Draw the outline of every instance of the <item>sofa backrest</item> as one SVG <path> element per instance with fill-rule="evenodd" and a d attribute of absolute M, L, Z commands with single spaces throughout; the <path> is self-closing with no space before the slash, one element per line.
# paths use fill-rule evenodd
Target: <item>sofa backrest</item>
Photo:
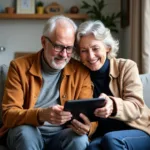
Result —
<path fill-rule="evenodd" d="M 0 65 L 0 124 L 1 126 L 2 122 L 1 119 L 2 121 L 1 116 L 1 112 L 2 108 L 1 107 L 3 105 L 1 105 L 4 92 L 5 81 L 7 76 L 8 68 L 6 65 Z"/>
<path fill-rule="evenodd" d="M 150 74 L 146 73 L 148 74 L 141 74 L 140 76 L 143 86 L 144 100 L 147 106 L 150 108 Z"/>

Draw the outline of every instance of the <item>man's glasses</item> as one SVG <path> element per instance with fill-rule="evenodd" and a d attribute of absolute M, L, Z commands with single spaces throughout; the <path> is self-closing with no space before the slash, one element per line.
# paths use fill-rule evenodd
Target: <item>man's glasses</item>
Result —
<path fill-rule="evenodd" d="M 48 37 L 44 36 L 52 45 L 54 48 L 56 52 L 62 52 L 65 48 L 67 53 L 67 54 L 71 54 L 75 48 L 74 46 L 65 46 L 53 43 Z"/>

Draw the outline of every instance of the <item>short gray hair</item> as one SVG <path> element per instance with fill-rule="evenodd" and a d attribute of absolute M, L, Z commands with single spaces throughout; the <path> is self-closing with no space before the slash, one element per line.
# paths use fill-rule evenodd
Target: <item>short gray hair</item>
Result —
<path fill-rule="evenodd" d="M 113 38 L 111 34 L 109 29 L 105 27 L 103 23 L 100 21 L 86 21 L 82 23 L 81 23 L 77 31 L 77 37 L 76 35 L 77 39 L 76 38 L 78 44 L 79 43 L 81 38 L 82 37 L 87 35 L 92 34 L 94 35 L 95 39 L 102 41 L 105 45 L 106 46 L 109 48 L 110 48 L 110 52 L 107 55 L 107 56 L 109 59 L 113 58 L 117 56 L 117 54 L 119 47 L 119 42 Z M 77 49 L 77 55 L 79 55 L 79 49 Z"/>
<path fill-rule="evenodd" d="M 69 18 L 62 15 L 57 15 L 59 16 L 55 16 L 49 19 L 46 23 L 43 30 L 43 35 L 46 36 L 47 36 L 48 33 L 52 33 L 55 29 L 56 27 L 57 21 L 62 20 L 72 25 L 75 31 L 75 34 L 77 30 L 77 26 L 74 22 L 74 21 Z"/>

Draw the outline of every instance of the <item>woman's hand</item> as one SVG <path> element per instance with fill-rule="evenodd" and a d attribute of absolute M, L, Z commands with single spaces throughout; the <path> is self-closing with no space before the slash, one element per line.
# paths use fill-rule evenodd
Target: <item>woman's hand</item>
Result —
<path fill-rule="evenodd" d="M 74 119 L 71 121 L 71 125 L 68 126 L 70 127 L 74 130 L 73 131 L 80 135 L 88 134 L 89 130 L 90 132 L 91 122 L 90 121 L 84 114 L 80 113 L 80 115 L 79 115 L 83 121 L 84 123 L 81 122 L 75 119 Z"/>
<path fill-rule="evenodd" d="M 105 94 L 103 93 L 98 97 L 103 98 L 107 101 L 106 102 L 105 106 L 101 108 L 97 108 L 94 112 L 95 116 L 104 118 L 108 118 L 112 113 L 114 108 L 113 107 L 113 101 Z"/>

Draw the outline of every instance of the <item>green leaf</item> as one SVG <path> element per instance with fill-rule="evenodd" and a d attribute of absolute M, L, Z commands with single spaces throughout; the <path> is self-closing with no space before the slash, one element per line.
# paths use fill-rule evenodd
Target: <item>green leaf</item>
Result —
<path fill-rule="evenodd" d="M 121 17 L 121 12 L 115 13 L 113 13 L 109 15 L 104 15 L 102 12 L 102 11 L 105 7 L 107 4 L 106 5 L 104 0 L 93 0 L 93 5 L 90 4 L 85 1 L 82 1 L 82 4 L 81 9 L 85 9 L 87 14 L 88 14 L 91 19 L 98 20 L 102 21 L 106 27 L 107 27 L 113 32 L 118 32 L 117 26 L 116 25 L 117 21 L 115 21 Z"/>

